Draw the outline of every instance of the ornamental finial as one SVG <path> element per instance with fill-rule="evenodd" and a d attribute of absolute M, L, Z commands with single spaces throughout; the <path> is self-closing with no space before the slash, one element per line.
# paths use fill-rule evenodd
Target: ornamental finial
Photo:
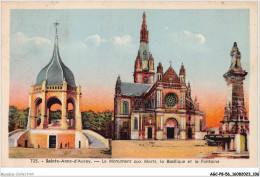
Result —
<path fill-rule="evenodd" d="M 143 14 L 143 19 L 145 22 L 146 15 L 144 11 Z"/>
<path fill-rule="evenodd" d="M 54 24 L 54 26 L 56 30 L 56 38 L 58 38 L 58 29 L 59 23 L 56 21 Z"/>

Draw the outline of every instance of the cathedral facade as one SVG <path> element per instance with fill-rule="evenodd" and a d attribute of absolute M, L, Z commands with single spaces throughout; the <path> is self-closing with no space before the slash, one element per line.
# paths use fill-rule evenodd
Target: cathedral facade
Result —
<path fill-rule="evenodd" d="M 203 139 L 206 127 L 206 117 L 204 112 L 200 109 L 197 97 L 193 101 L 191 94 L 191 87 L 189 82 L 186 82 L 186 73 L 183 63 L 181 66 L 178 75 L 170 64 L 169 68 L 164 73 L 162 63 L 159 63 L 155 71 L 154 63 L 154 59 L 149 48 L 149 43 L 148 32 L 146 22 L 146 16 L 144 12 L 142 25 L 140 33 L 140 47 L 136 58 L 133 77 L 134 77 L 134 83 L 121 82 L 120 76 L 116 80 L 114 103 L 114 124 L 114 139 L 156 139 L 160 140 L 165 139 Z"/>

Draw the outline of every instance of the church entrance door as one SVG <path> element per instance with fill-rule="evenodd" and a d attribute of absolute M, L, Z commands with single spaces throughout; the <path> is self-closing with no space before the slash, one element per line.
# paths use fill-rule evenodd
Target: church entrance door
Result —
<path fill-rule="evenodd" d="M 123 140 L 127 140 L 127 132 L 123 131 L 122 130 L 120 139 Z"/>
<path fill-rule="evenodd" d="M 148 139 L 152 139 L 152 127 L 148 127 Z"/>
<path fill-rule="evenodd" d="M 175 139 L 175 134 L 176 136 L 175 132 L 177 132 L 176 129 L 177 131 L 179 127 L 178 125 L 178 121 L 174 118 L 169 118 L 167 119 L 165 125 L 166 123 L 166 131 L 167 139 Z M 178 136 L 178 133 L 177 134 Z"/>
<path fill-rule="evenodd" d="M 192 128 L 188 128 L 188 139 L 192 139 Z"/>
<path fill-rule="evenodd" d="M 29 147 L 28 146 L 28 140 L 25 140 L 25 148 Z"/>
<path fill-rule="evenodd" d="M 56 136 L 54 135 L 50 135 L 49 138 L 49 148 L 56 148 Z"/>
<path fill-rule="evenodd" d="M 175 132 L 174 129 L 175 131 L 174 127 L 167 127 L 167 138 L 170 139 L 174 139 Z"/>

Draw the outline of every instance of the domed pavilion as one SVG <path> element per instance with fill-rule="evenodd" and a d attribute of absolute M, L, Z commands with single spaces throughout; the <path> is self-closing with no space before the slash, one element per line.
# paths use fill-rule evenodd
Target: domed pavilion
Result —
<path fill-rule="evenodd" d="M 41 148 L 71 149 L 78 148 L 109 148 L 108 140 L 103 138 L 102 136 L 89 130 L 82 130 L 81 107 L 80 103 L 82 94 L 80 86 L 76 86 L 74 76 L 72 72 L 62 61 L 59 53 L 58 38 L 58 27 L 59 23 L 55 23 L 56 34 L 55 38 L 53 54 L 51 59 L 47 65 L 39 72 L 35 85 L 31 86 L 29 96 L 29 112 L 27 130 L 9 137 L 9 147 Z M 58 113 L 58 115 L 55 120 L 53 117 L 53 113 Z M 51 110 L 52 106 L 62 109 Z M 91 146 L 90 143 L 90 138 L 91 140 Z"/>
<path fill-rule="evenodd" d="M 81 113 L 80 108 L 81 90 L 80 86 L 76 86 L 73 73 L 62 61 L 59 53 L 58 40 L 58 23 L 55 23 L 56 30 L 56 34 L 53 53 L 52 57 L 48 64 L 40 71 L 37 77 L 36 84 L 30 88 L 30 94 L 29 98 L 30 102 L 30 117 L 28 123 L 28 129 L 61 129 L 63 130 L 70 129 L 82 130 Z M 53 122 L 50 121 L 50 108 L 55 104 L 61 105 L 61 118 L 59 121 Z M 71 103 L 73 108 L 71 115 L 69 120 L 68 118 L 68 104 Z"/>

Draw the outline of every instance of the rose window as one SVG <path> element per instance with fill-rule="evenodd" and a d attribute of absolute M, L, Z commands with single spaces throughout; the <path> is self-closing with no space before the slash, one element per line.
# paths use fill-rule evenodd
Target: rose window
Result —
<path fill-rule="evenodd" d="M 167 94 L 165 98 L 165 103 L 167 107 L 173 107 L 177 104 L 178 100 L 177 96 L 175 94 L 169 93 L 171 94 Z"/>

